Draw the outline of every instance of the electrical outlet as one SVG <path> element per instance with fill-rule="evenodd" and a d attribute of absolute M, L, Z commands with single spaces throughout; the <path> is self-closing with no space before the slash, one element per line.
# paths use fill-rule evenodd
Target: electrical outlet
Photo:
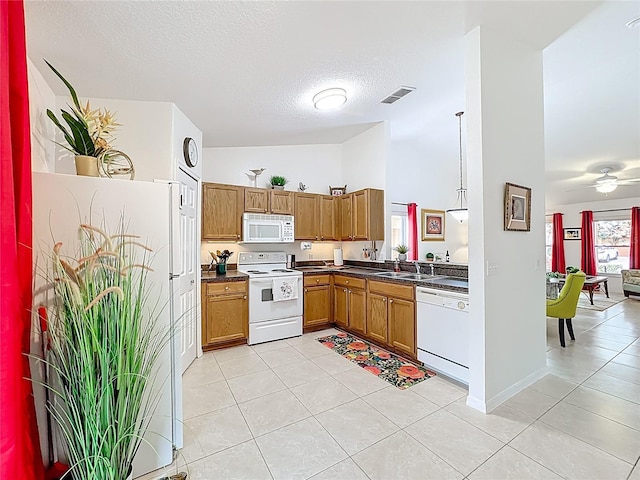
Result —
<path fill-rule="evenodd" d="M 300 247 L 302 251 L 309 250 L 311 250 L 312 247 L 311 242 L 301 242 Z"/>
<path fill-rule="evenodd" d="M 313 260 L 313 254 L 311 253 L 307 254 L 309 255 L 309 260 Z"/>

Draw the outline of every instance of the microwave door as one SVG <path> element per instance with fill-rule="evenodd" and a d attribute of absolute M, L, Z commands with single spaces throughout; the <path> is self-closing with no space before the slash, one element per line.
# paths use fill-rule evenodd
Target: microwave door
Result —
<path fill-rule="evenodd" d="M 282 226 L 280 222 L 250 222 L 248 226 L 248 237 L 247 241 L 252 242 L 278 242 L 282 240 Z"/>

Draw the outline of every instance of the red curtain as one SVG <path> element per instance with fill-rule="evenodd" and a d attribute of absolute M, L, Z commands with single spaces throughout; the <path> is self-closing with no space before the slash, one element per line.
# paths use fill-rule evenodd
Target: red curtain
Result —
<path fill-rule="evenodd" d="M 408 256 L 408 260 L 418 260 L 418 240 L 417 217 L 417 203 L 410 203 L 407 205 L 408 209 L 408 226 L 409 232 L 408 245 L 409 249 Z"/>
<path fill-rule="evenodd" d="M 640 269 L 640 207 L 632 207 L 631 212 L 631 232 L 630 253 L 629 268 L 634 269 Z"/>
<path fill-rule="evenodd" d="M 43 479 L 43 468 L 38 438 L 28 359 L 25 354 L 30 348 L 31 305 L 32 299 L 32 255 L 30 130 L 27 79 L 27 61 L 25 43 L 24 8 L 22 0 L 11 1 L 1 0 L 0 5 L 0 211 L 2 220 L 0 224 L 0 427 L 0 478 Z"/>
<path fill-rule="evenodd" d="M 553 213 L 553 238 L 551 262 L 551 271 L 556 272 L 564 273 L 566 268 L 565 264 L 564 243 L 563 226 L 562 213 Z"/>
<path fill-rule="evenodd" d="M 593 224 L 593 211 L 582 211 L 582 229 L 581 252 L 581 270 L 587 275 L 596 275 L 597 271 L 596 264 L 595 245 L 594 241 L 595 234 Z"/>

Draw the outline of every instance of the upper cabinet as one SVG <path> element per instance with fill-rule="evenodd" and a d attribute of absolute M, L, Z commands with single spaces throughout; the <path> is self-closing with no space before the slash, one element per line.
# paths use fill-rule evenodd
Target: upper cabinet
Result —
<path fill-rule="evenodd" d="M 241 232 L 241 221 L 244 205 L 243 188 L 238 186 L 208 183 L 203 183 L 202 222 L 202 239 L 214 241 L 239 241 Z"/>
<path fill-rule="evenodd" d="M 341 240 L 384 240 L 384 193 L 382 190 L 370 189 L 364 189 L 340 197 L 341 235 Z"/>
<path fill-rule="evenodd" d="M 295 193 L 295 240 L 314 240 L 323 241 L 332 240 L 339 240 L 338 229 L 338 221 L 339 217 L 338 212 L 338 197 L 306 193 Z"/>
<path fill-rule="evenodd" d="M 281 190 L 272 190 L 260 188 L 244 188 L 244 211 L 256 213 L 286 215 L 294 215 L 294 193 Z"/>
<path fill-rule="evenodd" d="M 262 213 L 266 214 L 269 210 L 269 190 L 261 188 L 244 188 L 244 212 Z"/>
<path fill-rule="evenodd" d="M 383 190 L 366 189 L 339 196 L 335 196 L 259 188 L 254 188 L 212 183 L 203 183 L 203 211 L 202 240 L 217 241 L 237 241 L 241 239 L 242 216 L 243 212 L 280 215 L 295 215 L 295 239 L 317 241 L 358 240 L 384 240 L 384 194 Z"/>
<path fill-rule="evenodd" d="M 269 191 L 270 193 L 270 213 L 274 214 L 285 215 L 294 215 L 294 192 L 273 189 Z"/>

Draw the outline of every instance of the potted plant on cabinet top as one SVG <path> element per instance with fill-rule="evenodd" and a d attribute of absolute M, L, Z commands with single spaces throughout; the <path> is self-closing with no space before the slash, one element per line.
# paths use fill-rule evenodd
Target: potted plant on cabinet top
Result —
<path fill-rule="evenodd" d="M 282 176 L 272 176 L 270 179 L 270 185 L 271 183 L 273 189 L 284 190 L 284 187 L 287 182 L 286 178 Z"/>
<path fill-rule="evenodd" d="M 410 249 L 405 245 L 404 244 L 400 244 L 393 249 L 397 252 L 398 252 L 398 260 L 402 261 L 406 261 L 407 257 L 407 253 Z"/>
<path fill-rule="evenodd" d="M 57 144 L 75 154 L 76 174 L 90 176 L 99 176 L 98 163 L 99 156 L 111 149 L 110 142 L 114 140 L 113 133 L 120 125 L 115 120 L 115 116 L 106 109 L 91 109 L 89 101 L 83 107 L 80 103 L 74 88 L 54 67 L 45 60 L 47 64 L 68 88 L 73 104 L 69 106 L 71 112 L 61 109 L 61 116 L 67 126 L 61 122 L 51 110 L 47 109 L 47 115 L 61 131 L 68 146 Z"/>
<path fill-rule="evenodd" d="M 160 325 L 158 311 L 163 309 L 156 299 L 148 297 L 146 285 L 150 249 L 138 241 L 137 236 L 121 232 L 111 235 L 94 226 L 83 224 L 81 228 L 81 252 L 78 260 L 62 254 L 62 243 L 55 243 L 52 257 L 53 269 L 48 279 L 54 285 L 55 307 L 48 325 L 50 348 L 46 363 L 57 376 L 44 385 L 56 398 L 46 405 L 59 428 L 64 449 L 71 467 L 65 479 L 123 480 L 131 478 L 133 460 L 147 430 L 158 400 L 150 395 L 149 390 L 156 375 L 155 368 L 160 354 L 173 334 L 173 330 Z"/>

